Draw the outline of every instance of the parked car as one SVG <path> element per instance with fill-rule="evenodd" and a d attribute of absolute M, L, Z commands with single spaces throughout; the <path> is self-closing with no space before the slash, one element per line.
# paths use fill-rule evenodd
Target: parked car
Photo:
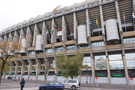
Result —
<path fill-rule="evenodd" d="M 12 77 L 7 77 L 7 79 L 12 79 Z"/>
<path fill-rule="evenodd" d="M 65 88 L 72 89 L 73 90 L 77 90 L 75 89 L 80 87 L 80 84 L 78 80 L 64 80 L 66 81 L 62 82 L 64 84 Z"/>
<path fill-rule="evenodd" d="M 50 82 L 49 84 L 45 85 L 41 85 L 39 88 L 39 90 L 64 90 L 64 84 L 63 84 L 60 82 Z"/>

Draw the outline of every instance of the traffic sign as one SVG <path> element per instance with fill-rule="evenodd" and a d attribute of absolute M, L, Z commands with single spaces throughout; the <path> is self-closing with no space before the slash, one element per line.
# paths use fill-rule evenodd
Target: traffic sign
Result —
<path fill-rule="evenodd" d="M 98 79 L 97 75 L 95 78 Z"/>
<path fill-rule="evenodd" d="M 133 80 L 132 76 L 131 78 L 130 76 L 130 80 Z"/>
<path fill-rule="evenodd" d="M 55 72 L 54 75 L 57 75 Z"/>

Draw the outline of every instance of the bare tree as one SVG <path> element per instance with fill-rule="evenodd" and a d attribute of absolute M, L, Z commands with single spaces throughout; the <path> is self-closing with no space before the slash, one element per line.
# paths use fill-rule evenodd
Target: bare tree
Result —
<path fill-rule="evenodd" d="M 6 63 L 9 62 L 13 62 L 14 60 L 10 58 L 15 58 L 13 57 L 18 58 L 20 57 L 14 53 L 16 49 L 17 50 L 21 50 L 19 49 L 22 48 L 20 43 L 16 41 L 13 42 L 9 41 L 4 41 L 0 43 L 0 60 L 2 63 L 0 70 L 0 84 L 1 86 L 2 74 L 3 73 Z"/>

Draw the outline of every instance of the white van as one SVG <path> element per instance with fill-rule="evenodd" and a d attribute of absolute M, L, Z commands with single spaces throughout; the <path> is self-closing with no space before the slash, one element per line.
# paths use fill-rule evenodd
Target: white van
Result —
<path fill-rule="evenodd" d="M 64 87 L 70 89 L 71 88 L 73 90 L 77 90 L 75 89 L 80 87 L 80 82 L 79 84 L 78 80 L 64 80 L 66 81 L 62 82 L 64 85 Z"/>

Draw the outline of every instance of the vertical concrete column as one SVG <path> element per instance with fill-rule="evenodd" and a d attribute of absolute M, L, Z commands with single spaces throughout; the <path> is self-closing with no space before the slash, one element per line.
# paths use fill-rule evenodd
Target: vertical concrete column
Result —
<path fill-rule="evenodd" d="M 99 0 L 99 5 L 100 3 L 99 9 L 100 7 L 100 13 L 101 23 L 102 31 L 102 35 L 105 35 L 104 22 L 103 14 L 102 5 L 100 4 L 102 4 L 101 0 Z"/>
<path fill-rule="evenodd" d="M 35 24 L 34 33 L 33 40 L 33 44 L 34 48 L 36 44 L 36 37 L 39 33 L 39 30 L 37 24 Z"/>
<path fill-rule="evenodd" d="M 122 32 L 121 20 L 120 15 L 119 9 L 118 2 L 119 1 L 115 0 L 115 5 L 117 18 L 118 23 L 120 32 Z"/>
<path fill-rule="evenodd" d="M 123 49 L 122 47 L 122 56 L 124 68 L 125 73 L 126 77 L 126 81 L 127 85 L 130 85 L 128 72 L 126 60 L 125 55 L 124 46 L 122 44 Z"/>
<path fill-rule="evenodd" d="M 74 40 L 76 48 L 76 53 L 78 53 L 78 49 L 77 40 L 77 33 L 78 23 L 76 13 L 74 11 L 73 16 L 74 21 L 73 19 L 74 26 L 73 31 L 74 29 Z M 78 81 L 81 82 L 81 76 L 79 74 Z"/>
<path fill-rule="evenodd" d="M 107 69 L 108 79 L 108 83 L 111 84 L 111 80 L 110 71 L 110 67 L 109 63 L 108 54 L 106 46 L 106 40 L 105 36 L 103 36 L 104 38 L 104 44 L 106 57 Z M 102 35 L 105 35 L 104 23 L 103 12 L 102 5 L 100 4 L 102 4 L 101 0 L 99 0 L 100 6 L 99 5 L 100 11 L 100 15 L 101 21 Z"/>
<path fill-rule="evenodd" d="M 27 26 L 27 33 L 26 37 L 27 41 L 26 40 L 27 44 L 26 42 L 27 48 L 31 47 L 32 43 L 32 32 L 29 26 Z"/>
<path fill-rule="evenodd" d="M 8 39 L 7 35 L 4 36 L 4 41 L 7 41 Z"/>
<path fill-rule="evenodd" d="M 22 81 L 23 75 L 25 72 L 25 64 L 26 66 L 25 61 L 21 61 L 22 66 L 21 69 L 21 78 L 20 78 Z"/>
<path fill-rule="evenodd" d="M 43 26 L 42 30 L 43 40 L 43 45 L 46 44 L 47 44 L 47 37 L 46 33 L 47 31 L 47 27 L 45 21 L 43 21 Z"/>
<path fill-rule="evenodd" d="M 62 16 L 62 41 L 67 41 L 67 27 L 66 23 L 65 18 L 66 17 Z"/>
<path fill-rule="evenodd" d="M 95 68 L 94 57 L 91 51 L 90 56 L 91 54 L 91 58 L 92 70 L 92 81 L 94 85 L 95 83 Z"/>
<path fill-rule="evenodd" d="M 9 42 L 13 41 L 13 36 L 10 32 L 9 35 L 8 41 L 11 41 Z"/>
<path fill-rule="evenodd" d="M 111 80 L 110 69 L 109 58 L 106 46 L 106 42 L 105 37 L 104 35 L 104 44 L 106 57 L 107 69 L 108 80 L 108 84 L 111 84 Z"/>
<path fill-rule="evenodd" d="M 87 37 L 91 37 L 91 30 L 89 25 L 90 21 L 89 16 L 89 12 L 87 8 L 86 11 L 86 21 L 87 33 Z"/>
<path fill-rule="evenodd" d="M 1 35 L 0 37 L 0 43 L 4 42 L 3 41 L 3 37 Z"/>
<path fill-rule="evenodd" d="M 74 25 L 74 38 L 76 41 L 77 37 L 77 30 L 78 24 L 76 14 L 74 11 L 73 16 L 74 21 L 73 19 L 74 23 L 73 21 Z"/>
<path fill-rule="evenodd" d="M 41 61 L 38 59 L 36 59 L 37 64 L 36 65 L 36 82 L 38 80 L 38 76 L 40 72 L 41 68 Z"/>
<path fill-rule="evenodd" d="M 20 63 L 16 61 L 15 64 L 16 64 L 15 71 L 15 80 L 18 74 L 19 64 Z"/>
<path fill-rule="evenodd" d="M 16 30 L 14 36 L 13 41 L 15 42 L 19 41 L 19 36 Z"/>
<path fill-rule="evenodd" d="M 32 71 L 32 60 L 28 60 L 29 64 L 28 71 L 28 80 L 30 80 L 30 75 Z"/>
<path fill-rule="evenodd" d="M 26 34 L 25 34 L 23 29 L 21 29 L 19 40 L 19 43 L 21 43 L 21 40 L 24 38 L 26 38 Z"/>
<path fill-rule="evenodd" d="M 9 76 L 11 76 L 11 74 L 13 71 L 13 63 L 10 63 L 10 67 Z"/>
<path fill-rule="evenodd" d="M 53 17 L 52 21 L 52 25 L 51 36 L 51 43 L 55 43 L 56 41 L 56 25 Z"/>
<path fill-rule="evenodd" d="M 117 17 L 119 29 L 121 33 L 120 32 L 121 42 L 122 52 L 122 56 L 124 68 L 125 75 L 126 77 L 126 81 L 127 85 L 130 85 L 129 80 L 129 78 L 127 66 L 125 57 L 125 53 L 123 41 L 122 30 L 121 22 L 119 9 L 118 2 L 119 1 L 115 0 L 115 4 Z"/>

